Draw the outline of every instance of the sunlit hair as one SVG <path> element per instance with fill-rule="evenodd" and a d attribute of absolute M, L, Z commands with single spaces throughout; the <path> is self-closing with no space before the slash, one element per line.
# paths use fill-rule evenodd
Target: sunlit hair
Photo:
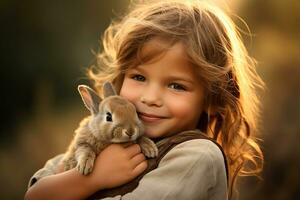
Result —
<path fill-rule="evenodd" d="M 97 62 L 88 72 L 90 78 L 95 81 L 95 86 L 100 93 L 103 81 L 111 80 L 119 90 L 122 84 L 125 70 L 151 59 L 141 55 L 141 50 L 146 42 L 156 37 L 164 38 L 170 42 L 170 46 L 180 41 L 186 46 L 186 52 L 190 61 L 199 70 L 199 78 L 203 83 L 206 89 L 205 102 L 205 109 L 199 122 L 198 128 L 216 140 L 224 149 L 229 165 L 229 188 L 230 194 L 238 177 L 246 175 L 256 175 L 261 171 L 263 164 L 263 156 L 256 137 L 254 136 L 257 129 L 257 118 L 259 114 L 259 101 L 257 97 L 257 88 L 263 88 L 263 83 L 255 71 L 255 61 L 248 55 L 237 28 L 227 14 L 215 7 L 201 1 L 165 1 L 135 4 L 127 16 L 118 21 L 114 21 L 105 31 L 103 39 L 103 50 L 97 55 Z M 157 53 L 147 57 L 154 57 Z"/>

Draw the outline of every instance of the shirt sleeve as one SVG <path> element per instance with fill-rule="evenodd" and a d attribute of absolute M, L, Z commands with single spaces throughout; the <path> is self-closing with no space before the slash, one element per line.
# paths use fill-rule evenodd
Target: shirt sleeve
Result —
<path fill-rule="evenodd" d="M 117 200 L 121 199 L 128 200 L 135 200 L 143 198 L 145 200 L 151 200 L 155 199 L 166 200 L 179 200 L 183 199 L 196 200 L 209 200 L 227 200 L 227 181 L 224 160 L 221 150 L 212 141 L 200 139 L 195 139 L 179 144 L 164 156 L 157 168 L 144 176 L 135 190 L 127 194 L 110 198 L 103 198 L 106 200 Z"/>
<path fill-rule="evenodd" d="M 50 175 L 54 175 L 55 173 L 56 168 L 58 164 L 61 160 L 62 159 L 64 154 L 60 154 L 47 161 L 43 168 L 39 169 L 30 179 L 28 184 L 28 188 L 32 186 L 35 183 L 42 178 Z"/>

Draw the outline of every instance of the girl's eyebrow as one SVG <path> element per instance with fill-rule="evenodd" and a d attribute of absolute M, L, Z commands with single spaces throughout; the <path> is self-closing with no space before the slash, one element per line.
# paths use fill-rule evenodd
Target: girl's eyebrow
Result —
<path fill-rule="evenodd" d="M 127 69 L 129 70 L 127 71 L 133 71 L 131 70 L 143 73 L 146 73 L 146 71 L 139 66 L 136 67 Z"/>
<path fill-rule="evenodd" d="M 195 83 L 195 80 L 189 76 L 176 73 L 177 74 L 172 74 L 172 72 L 171 72 L 165 76 L 165 80 L 166 79 L 174 81 L 176 80 L 177 81 L 183 81 L 193 84 Z M 138 67 L 132 68 L 131 67 L 130 71 L 132 70 L 143 74 L 147 74 L 147 71 L 140 66 L 136 66 Z"/>
<path fill-rule="evenodd" d="M 171 75 L 173 74 L 167 76 L 167 78 L 171 80 L 174 80 L 187 82 L 193 84 L 194 84 L 195 81 L 187 76 L 177 75 Z"/>
<path fill-rule="evenodd" d="M 195 82 L 195 80 L 194 80 L 188 76 L 183 75 L 179 74 L 172 74 L 172 72 L 171 72 L 163 78 L 173 81 L 182 81 L 192 84 L 196 83 Z M 145 74 L 147 74 L 146 69 L 145 71 L 142 67 L 138 66 L 137 67 L 129 69 L 129 70 L 133 70 L 140 73 Z"/>

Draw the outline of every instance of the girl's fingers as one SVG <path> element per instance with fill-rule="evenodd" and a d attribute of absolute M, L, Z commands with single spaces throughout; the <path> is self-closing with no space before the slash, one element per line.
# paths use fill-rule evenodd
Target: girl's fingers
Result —
<path fill-rule="evenodd" d="M 131 158 L 130 162 L 131 162 L 134 168 L 141 163 L 147 159 L 145 158 L 144 154 L 140 153 L 136 155 L 132 158 Z"/>
<path fill-rule="evenodd" d="M 125 148 L 126 148 L 132 145 L 133 144 L 135 144 L 131 142 L 127 142 L 125 143 L 119 143 Z"/>
<path fill-rule="evenodd" d="M 133 157 L 141 152 L 141 149 L 139 145 L 138 144 L 134 144 L 129 146 L 125 149 L 129 157 L 129 158 L 133 158 Z"/>
<path fill-rule="evenodd" d="M 133 176 L 135 176 L 135 177 L 139 175 L 145 170 L 146 170 L 146 169 L 148 165 L 147 160 L 145 160 L 139 164 L 134 168 L 133 172 Z"/>

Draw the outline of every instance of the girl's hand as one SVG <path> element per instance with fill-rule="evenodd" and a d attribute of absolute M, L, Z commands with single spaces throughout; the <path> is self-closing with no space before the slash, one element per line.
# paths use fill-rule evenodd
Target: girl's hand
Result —
<path fill-rule="evenodd" d="M 147 167 L 147 162 L 144 155 L 141 152 L 141 147 L 137 144 L 111 144 L 102 151 L 98 156 L 95 161 L 95 165 L 93 171 L 90 176 L 91 180 L 92 186 L 97 188 L 96 190 L 115 187 L 119 186 L 126 183 L 130 181 L 136 177 L 144 171 Z"/>

